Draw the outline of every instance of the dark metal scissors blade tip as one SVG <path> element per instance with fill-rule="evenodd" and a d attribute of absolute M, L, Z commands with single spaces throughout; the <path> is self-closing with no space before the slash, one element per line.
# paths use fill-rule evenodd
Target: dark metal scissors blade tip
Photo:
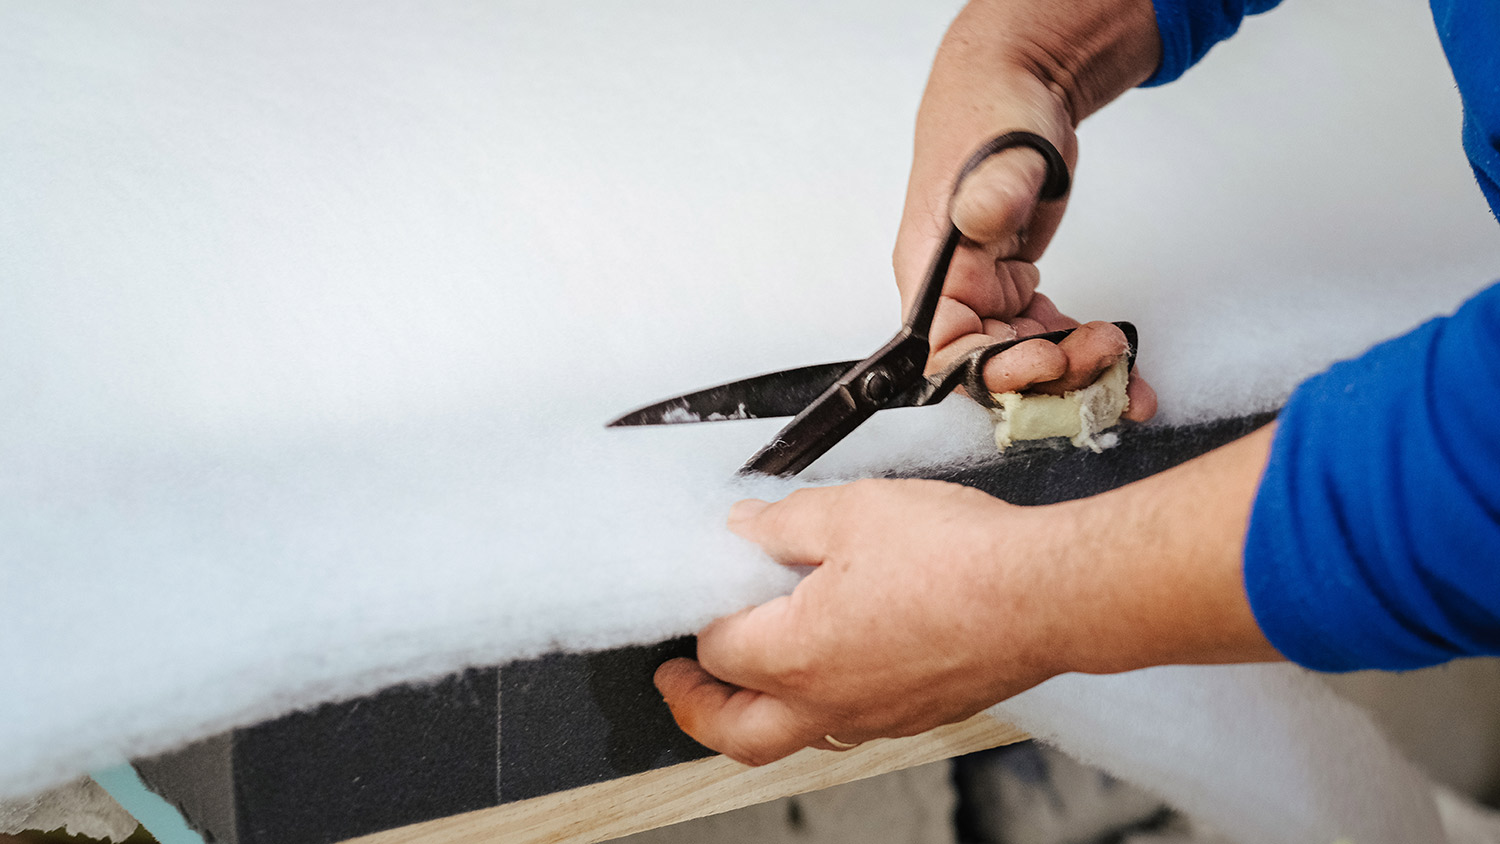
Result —
<path fill-rule="evenodd" d="M 794 416 L 860 361 L 842 361 L 775 372 L 723 384 L 664 400 L 627 413 L 609 423 L 606 427 L 677 424 Z"/>
<path fill-rule="evenodd" d="M 673 399 L 633 411 L 607 423 L 606 427 L 623 427 L 680 424 L 758 418 L 746 410 L 743 404 L 727 412 L 711 411 L 705 414 L 693 410 L 691 404 L 681 399 Z"/>

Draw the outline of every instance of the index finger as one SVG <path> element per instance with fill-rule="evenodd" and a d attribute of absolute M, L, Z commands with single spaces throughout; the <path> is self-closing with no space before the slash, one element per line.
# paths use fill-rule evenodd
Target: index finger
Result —
<path fill-rule="evenodd" d="M 736 534 L 757 544 L 776 561 L 786 565 L 818 565 L 824 561 L 833 513 L 841 494 L 839 487 L 797 489 L 780 501 L 767 504 L 760 502 L 740 502 L 731 510 L 728 526 Z"/>

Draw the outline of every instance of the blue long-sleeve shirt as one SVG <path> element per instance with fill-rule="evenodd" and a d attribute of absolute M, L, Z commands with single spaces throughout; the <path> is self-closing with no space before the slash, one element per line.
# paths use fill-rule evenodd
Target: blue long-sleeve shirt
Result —
<path fill-rule="evenodd" d="M 1269 462 L 1256 497 L 1244 553 L 1244 577 L 1252 608 L 1266 636 L 1286 657 L 1317 670 L 1402 669 L 1434 664 L 1462 656 L 1500 654 L 1500 286 L 1499 282 L 1475 296 L 1450 317 L 1436 319 L 1307 381 L 1296 390 L 1281 414 Z M 1491 0 L 1432 0 L 1434 18 L 1461 95 L 1465 114 L 1463 145 L 1491 210 L 1500 219 L 1500 5 Z M 1147 85 L 1173 80 L 1237 28 L 1243 16 L 1269 10 L 1280 0 L 1153 0 L 1163 44 L 1163 62 Z"/>

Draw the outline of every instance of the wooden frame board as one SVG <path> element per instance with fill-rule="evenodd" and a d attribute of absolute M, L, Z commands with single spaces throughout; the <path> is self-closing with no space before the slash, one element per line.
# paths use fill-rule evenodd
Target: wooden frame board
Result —
<path fill-rule="evenodd" d="M 350 839 L 345 844 L 487 844 L 501 840 L 509 844 L 591 844 L 676 823 L 1027 739 L 1026 734 L 983 713 L 963 722 L 941 727 L 915 737 L 875 740 L 843 753 L 808 749 L 769 765 L 752 769 L 720 755 L 517 802 Z"/>

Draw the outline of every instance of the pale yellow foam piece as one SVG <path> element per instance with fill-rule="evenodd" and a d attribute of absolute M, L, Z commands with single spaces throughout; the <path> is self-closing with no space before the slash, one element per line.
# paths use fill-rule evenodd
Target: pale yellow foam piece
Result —
<path fill-rule="evenodd" d="M 1105 430 L 1115 425 L 1128 407 L 1126 388 L 1128 381 L 1128 364 L 1123 359 L 1101 375 L 1099 379 L 1089 386 L 1057 396 L 1011 392 L 992 394 L 999 407 L 990 411 L 996 422 L 995 441 L 1001 452 L 1015 442 L 1067 436 L 1074 446 L 1098 452 L 1115 444 L 1116 438 L 1113 434 L 1099 435 Z"/>

